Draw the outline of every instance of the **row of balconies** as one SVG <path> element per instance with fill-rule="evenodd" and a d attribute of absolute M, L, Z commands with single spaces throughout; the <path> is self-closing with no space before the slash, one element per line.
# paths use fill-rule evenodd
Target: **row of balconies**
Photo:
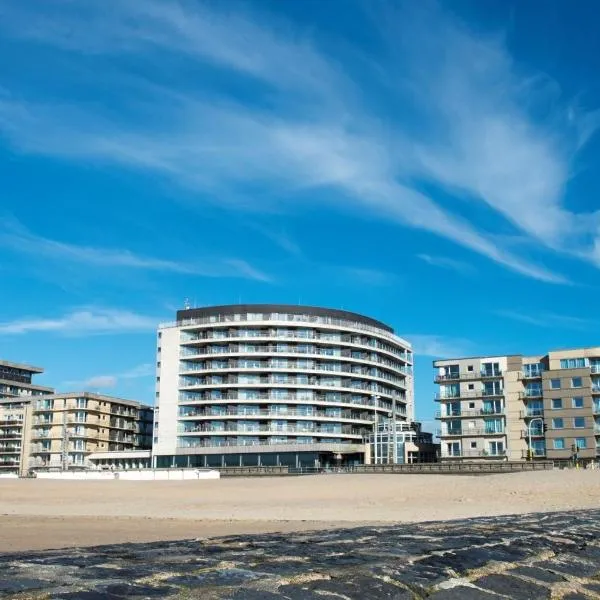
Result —
<path fill-rule="evenodd" d="M 441 374 L 437 374 L 435 377 L 435 383 L 441 383 L 451 381 L 467 380 L 486 379 L 499 378 L 503 376 L 503 372 L 501 370 L 491 371 L 482 370 L 475 372 L 468 371 L 466 372 L 462 371 L 458 372 L 449 372 Z"/>
<path fill-rule="evenodd" d="M 437 392 L 434 397 L 436 401 L 451 401 L 463 399 L 473 399 L 485 397 L 504 397 L 504 390 L 500 389 L 495 389 L 491 390 L 481 389 L 480 390 L 456 391 L 449 391 Z"/>
<path fill-rule="evenodd" d="M 189 335 L 188 339 L 182 339 L 181 344 L 185 346 L 188 345 L 205 344 L 208 349 L 211 342 L 221 342 L 225 340 L 241 340 L 246 343 L 256 340 L 272 339 L 275 340 L 291 340 L 305 346 L 307 341 L 317 341 L 324 346 L 332 344 L 351 344 L 354 346 L 362 346 L 369 349 L 381 350 L 394 355 L 406 361 L 411 359 L 411 355 L 389 344 L 382 343 L 374 338 L 360 338 L 353 336 L 333 336 L 329 334 L 297 335 L 292 333 L 284 334 L 278 334 L 275 332 L 265 332 L 250 336 L 233 334 L 214 335 L 214 332 L 205 332 L 197 337 Z"/>
<path fill-rule="evenodd" d="M 506 433 L 505 429 L 499 430 L 492 430 L 485 428 L 480 428 L 476 427 L 474 428 L 453 428 L 442 430 L 437 430 L 436 435 L 443 438 L 448 437 L 461 437 L 484 436 L 488 436 L 505 435 Z"/>
<path fill-rule="evenodd" d="M 244 434 L 265 433 L 263 434 L 292 433 L 304 433 L 329 434 L 363 435 L 364 430 L 347 426 L 342 426 L 334 429 L 325 427 L 309 426 L 305 423 L 294 425 L 261 425 L 252 428 L 242 427 L 234 423 L 223 427 L 218 427 L 207 424 L 199 425 L 192 428 L 178 430 L 178 435 L 187 435 L 197 433 L 211 433 Z"/>
<path fill-rule="evenodd" d="M 344 419 L 366 421 L 373 422 L 373 415 L 357 413 L 350 411 L 340 411 L 337 413 L 315 410 L 310 411 L 289 409 L 285 410 L 277 409 L 259 409 L 255 410 L 243 409 L 231 409 L 223 411 L 217 411 L 209 409 L 180 413 L 179 418 L 181 419 L 197 417 L 256 417 L 285 418 L 290 417 Z"/>
<path fill-rule="evenodd" d="M 13 430 L 11 431 L 0 431 L 0 439 L 21 439 L 23 433 L 19 430 Z"/>
<path fill-rule="evenodd" d="M 379 385 L 372 381 L 365 381 L 357 379 L 339 378 L 333 380 L 326 378 L 314 376 L 300 376 L 296 375 L 288 376 L 279 375 L 263 376 L 260 375 L 243 377 L 235 375 L 213 376 L 201 377 L 181 376 L 179 383 L 180 387 L 214 386 L 225 385 L 273 385 L 284 386 L 288 385 L 303 386 L 342 387 L 352 389 L 364 389 L 369 390 Z M 395 382 L 388 378 L 386 381 L 398 384 L 398 387 L 404 387 L 405 383 L 404 380 L 398 378 Z M 368 376 L 369 378 L 380 379 L 380 378 Z"/>
<path fill-rule="evenodd" d="M 289 402 L 300 404 L 314 403 L 317 404 L 331 404 L 355 407 L 355 406 L 377 408 L 384 410 L 392 410 L 392 400 L 387 400 L 383 402 L 372 397 L 353 398 L 348 395 L 337 398 L 331 398 L 324 396 L 313 396 L 307 397 L 297 394 L 287 394 L 275 395 L 264 393 L 260 393 L 252 397 L 241 396 L 235 393 L 222 394 L 219 398 L 206 394 L 200 393 L 196 394 L 188 392 L 180 392 L 179 399 L 179 403 L 185 405 L 200 403 L 203 405 L 211 405 L 222 402 L 244 402 L 250 404 L 268 401 L 272 403 Z M 404 414 L 406 400 L 405 398 L 397 398 L 397 410 Z"/>
<path fill-rule="evenodd" d="M 451 412 L 444 414 L 440 411 L 436 411 L 436 419 L 449 419 L 465 417 L 481 417 L 497 415 L 503 415 L 505 411 L 504 407 L 500 407 L 498 408 L 488 408 L 460 410 L 456 412 Z"/>
<path fill-rule="evenodd" d="M 199 373 L 208 374 L 215 371 L 220 372 L 250 372 L 263 371 L 267 372 L 280 371 L 284 372 L 289 371 L 298 371 L 305 373 L 309 376 L 314 373 L 330 373 L 335 374 L 342 373 L 346 373 L 358 376 L 372 377 L 398 383 L 404 383 L 405 379 L 401 377 L 393 376 L 380 369 L 374 368 L 353 366 L 349 365 L 345 366 L 333 366 L 330 364 L 314 365 L 309 367 L 285 366 L 274 366 L 263 362 L 258 365 L 233 365 L 229 364 L 221 366 L 201 367 L 196 367 L 190 368 L 183 363 L 180 367 L 180 375 L 185 375 L 189 373 Z M 402 373 L 406 373 L 406 369 L 402 369 Z"/>
<path fill-rule="evenodd" d="M 220 440 L 216 440 L 208 439 L 204 440 L 180 441 L 177 448 L 189 448 L 222 447 L 232 447 L 241 446 L 245 447 L 274 446 L 285 444 L 296 444 L 300 445 L 307 444 L 330 444 L 334 443 L 337 445 L 356 445 L 358 441 L 350 439 L 337 439 L 333 440 L 330 438 L 316 439 L 310 436 L 306 437 L 301 438 L 271 439 L 258 440 L 246 439 L 234 440 L 236 439 Z"/>
<path fill-rule="evenodd" d="M 324 347 L 320 347 L 309 345 L 286 345 L 286 348 L 281 345 L 254 345 L 250 346 L 235 344 L 231 344 L 224 348 L 207 346 L 207 347 L 194 348 L 182 346 L 180 352 L 180 357 L 185 358 L 203 358 L 228 355 L 267 354 L 280 354 L 284 355 L 297 354 L 309 357 L 312 356 L 321 356 L 328 357 L 334 360 L 340 357 L 364 361 L 377 362 L 368 354 L 358 355 L 350 349 Z M 402 359 L 403 357 L 394 353 L 390 353 L 391 355 Z M 386 350 L 380 348 L 376 349 L 381 352 Z"/>

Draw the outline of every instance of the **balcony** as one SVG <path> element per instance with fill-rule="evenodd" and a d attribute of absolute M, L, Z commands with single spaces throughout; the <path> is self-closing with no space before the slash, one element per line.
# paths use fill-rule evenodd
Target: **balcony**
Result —
<path fill-rule="evenodd" d="M 519 393 L 519 397 L 522 399 L 541 398 L 543 397 L 543 390 L 541 389 L 526 389 Z"/>
<path fill-rule="evenodd" d="M 529 380 L 538 379 L 542 378 L 543 374 L 542 370 L 538 371 L 536 371 L 526 372 L 524 371 L 520 372 L 519 379 L 524 380 Z"/>
<path fill-rule="evenodd" d="M 542 458 L 546 457 L 546 449 L 544 448 L 535 447 L 527 450 L 522 450 L 521 457 L 523 459 L 528 459 L 530 456 L 531 451 L 531 457 L 536 458 Z"/>
<path fill-rule="evenodd" d="M 438 437 L 444 438 L 449 437 L 471 437 L 488 436 L 504 435 L 506 434 L 505 430 L 495 431 L 480 427 L 478 428 L 459 428 L 447 430 L 448 431 L 438 430 L 437 433 Z"/>
<path fill-rule="evenodd" d="M 531 436 L 532 438 L 539 437 L 544 437 L 545 435 L 544 431 L 540 428 L 532 428 L 531 431 Z M 520 438 L 523 439 L 527 440 L 529 437 L 529 432 L 526 428 L 526 430 L 522 430 L 520 434 Z"/>
<path fill-rule="evenodd" d="M 591 390 L 592 390 L 592 394 L 600 394 L 600 385 L 592 385 Z"/>
<path fill-rule="evenodd" d="M 501 407 L 497 409 L 472 409 L 462 410 L 456 413 L 441 414 L 441 411 L 437 411 L 435 415 L 436 419 L 451 419 L 465 417 L 465 418 L 480 417 L 490 416 L 497 415 L 504 415 L 504 409 L 505 408 Z"/>
<path fill-rule="evenodd" d="M 191 411 L 179 415 L 178 419 L 191 419 L 199 417 L 217 419 L 230 417 L 253 418 L 259 419 L 264 418 L 281 418 L 286 419 L 290 417 L 308 419 L 343 419 L 363 421 L 371 423 L 374 419 L 374 414 L 355 414 L 349 411 L 331 412 L 315 410 L 310 411 L 288 408 L 287 410 L 277 409 L 259 409 L 253 410 L 235 409 L 231 409 L 223 411 L 203 410 Z"/>
<path fill-rule="evenodd" d="M 544 411 L 543 407 L 538 409 L 529 409 L 524 411 L 520 411 L 520 417 L 521 419 L 532 418 L 536 418 L 543 417 L 544 415 Z"/>
<path fill-rule="evenodd" d="M 327 435 L 363 435 L 365 430 L 351 427 L 342 427 L 338 429 L 334 429 L 326 427 L 312 427 L 288 425 L 286 426 L 281 425 L 277 426 L 262 425 L 252 428 L 240 427 L 235 424 L 224 427 L 214 427 L 205 425 L 201 425 L 187 429 L 181 429 L 177 431 L 178 436 L 210 433 L 228 435 L 252 435 L 256 434 L 271 435 L 291 433 Z"/>

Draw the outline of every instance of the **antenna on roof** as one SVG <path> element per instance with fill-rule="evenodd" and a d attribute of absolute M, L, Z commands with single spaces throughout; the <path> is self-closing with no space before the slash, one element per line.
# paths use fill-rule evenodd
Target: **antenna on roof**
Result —
<path fill-rule="evenodd" d="M 190 309 L 190 305 L 189 298 L 186 297 L 184 300 L 184 310 L 188 310 Z"/>

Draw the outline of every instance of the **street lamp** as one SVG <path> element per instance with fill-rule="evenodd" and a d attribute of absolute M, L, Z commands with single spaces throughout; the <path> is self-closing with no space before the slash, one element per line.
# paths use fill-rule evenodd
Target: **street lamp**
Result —
<path fill-rule="evenodd" d="M 536 417 L 531 419 L 529 423 L 527 428 L 528 434 L 528 454 L 530 458 L 533 458 L 532 443 L 531 439 L 532 435 L 531 431 L 532 429 L 532 423 L 536 421 L 540 421 L 542 425 L 542 430 L 543 432 L 544 421 L 542 417 Z"/>
<path fill-rule="evenodd" d="M 393 464 L 396 465 L 398 461 L 397 450 L 397 432 L 396 409 L 396 398 L 397 397 L 393 396 L 392 403 L 392 420 L 393 418 L 392 426 L 393 448 Z"/>
<path fill-rule="evenodd" d="M 378 442 L 378 418 L 377 407 L 380 396 L 374 394 L 372 397 L 374 404 L 374 420 L 373 424 L 374 430 L 373 442 L 374 446 L 374 464 L 378 464 L 377 448 Z"/>

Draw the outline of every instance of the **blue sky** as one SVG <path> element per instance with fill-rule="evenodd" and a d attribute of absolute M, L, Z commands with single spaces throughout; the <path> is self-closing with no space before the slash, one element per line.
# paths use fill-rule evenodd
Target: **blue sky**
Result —
<path fill-rule="evenodd" d="M 0 357 L 47 367 L 41 382 L 63 389 L 87 388 L 152 402 L 155 324 L 172 320 L 186 297 L 195 305 L 246 302 L 306 303 L 354 310 L 388 322 L 415 346 L 417 416 L 428 421 L 434 413 L 431 359 L 450 354 L 538 353 L 550 348 L 599 344 L 600 186 L 600 104 L 598 2 L 459 0 L 448 2 L 261 1 L 248 3 L 156 0 L 89 1 L 9 0 L 0 7 Z"/>

